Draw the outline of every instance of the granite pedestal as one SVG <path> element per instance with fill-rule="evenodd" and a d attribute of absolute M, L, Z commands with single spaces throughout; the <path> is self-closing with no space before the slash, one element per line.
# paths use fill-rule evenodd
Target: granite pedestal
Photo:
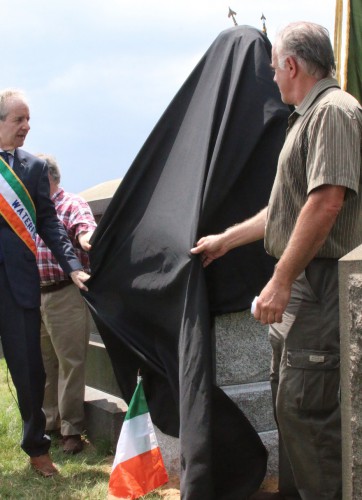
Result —
<path fill-rule="evenodd" d="M 216 382 L 241 409 L 257 430 L 269 452 L 268 474 L 277 475 L 277 433 L 273 415 L 270 386 L 268 380 L 271 351 L 267 336 L 267 328 L 258 324 L 248 311 L 240 313 L 223 315 L 216 318 L 214 331 L 215 343 Z M 108 441 L 114 450 L 127 406 L 121 398 L 113 373 L 109 358 L 101 339 L 94 331 L 90 340 L 87 367 L 86 412 L 88 436 Z M 179 473 L 179 440 L 165 435 L 157 429 L 157 435 L 167 469 L 171 473 Z"/>
<path fill-rule="evenodd" d="M 341 342 L 341 398 L 342 420 L 342 450 L 343 472 L 343 500 L 360 500 L 362 496 L 362 245 L 348 254 L 339 261 L 339 283 Z"/>

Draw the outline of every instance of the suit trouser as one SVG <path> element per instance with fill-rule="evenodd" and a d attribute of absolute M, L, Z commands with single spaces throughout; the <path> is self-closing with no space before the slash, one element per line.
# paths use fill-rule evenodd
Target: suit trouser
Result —
<path fill-rule="evenodd" d="M 46 376 L 45 394 L 43 406 L 46 416 L 48 430 L 61 429 L 62 435 L 70 435 L 81 434 L 84 430 L 84 410 L 85 366 L 89 337 L 90 321 L 90 314 L 87 306 L 77 287 L 72 284 L 58 290 L 42 294 L 41 299 L 41 314 L 42 318 L 41 333 L 41 346 Z"/>
<path fill-rule="evenodd" d="M 0 332 L 4 355 L 17 393 L 18 402 L 23 424 L 23 438 L 21 444 L 22 449 L 30 456 L 38 456 L 47 452 L 50 445 L 50 439 L 44 435 L 45 427 L 45 417 L 42 406 L 44 391 L 45 378 L 40 345 L 40 313 L 39 308 L 25 309 L 17 304 L 11 292 L 4 265 L 0 262 L 0 288 L 1 292 L 0 309 Z"/>
<path fill-rule="evenodd" d="M 273 350 L 271 381 L 275 412 L 280 436 L 280 490 L 284 495 L 305 500 L 336 500 L 342 498 L 341 474 L 341 444 L 339 351 L 338 268 L 337 260 L 329 259 L 314 259 L 293 285 L 291 298 L 281 324 L 276 323 L 270 326 L 269 336 Z"/>

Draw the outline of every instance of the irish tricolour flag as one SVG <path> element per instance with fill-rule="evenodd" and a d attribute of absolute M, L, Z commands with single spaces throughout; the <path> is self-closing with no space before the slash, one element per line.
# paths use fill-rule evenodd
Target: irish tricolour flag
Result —
<path fill-rule="evenodd" d="M 109 483 L 109 492 L 112 496 L 131 500 L 136 499 L 144 495 L 167 482 L 168 478 L 149 412 L 143 389 L 141 377 L 138 377 L 138 383 L 130 404 L 121 430 Z"/>

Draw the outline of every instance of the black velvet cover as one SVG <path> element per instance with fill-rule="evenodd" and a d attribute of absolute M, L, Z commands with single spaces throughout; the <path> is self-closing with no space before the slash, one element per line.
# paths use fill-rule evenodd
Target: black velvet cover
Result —
<path fill-rule="evenodd" d="M 266 451 L 257 433 L 243 414 L 214 382 L 212 324 L 212 315 L 246 309 L 270 276 L 273 263 L 264 251 L 262 241 L 234 251 L 204 270 L 198 256 L 190 255 L 190 249 L 200 236 L 221 231 L 233 224 L 251 216 L 267 204 L 275 172 L 278 155 L 284 139 L 288 109 L 283 105 L 270 68 L 270 43 L 262 33 L 248 26 L 240 26 L 221 32 L 165 111 L 128 171 L 96 231 L 91 252 L 92 275 L 87 299 L 111 359 L 124 398 L 129 402 L 136 384 L 136 374 L 139 367 L 144 377 L 145 390 L 153 421 L 163 432 L 180 436 L 181 456 L 181 497 L 188 500 L 243 500 L 258 488 L 265 474 Z"/>

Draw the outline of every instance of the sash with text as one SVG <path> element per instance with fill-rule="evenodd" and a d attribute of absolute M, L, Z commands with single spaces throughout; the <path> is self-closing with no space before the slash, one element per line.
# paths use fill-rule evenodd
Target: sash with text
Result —
<path fill-rule="evenodd" d="M 35 206 L 26 188 L 22 182 L 2 157 L 0 157 L 0 213 L 4 218 L 12 229 L 36 256 L 36 250 L 35 239 L 36 227 L 35 223 L 36 217 Z"/>

